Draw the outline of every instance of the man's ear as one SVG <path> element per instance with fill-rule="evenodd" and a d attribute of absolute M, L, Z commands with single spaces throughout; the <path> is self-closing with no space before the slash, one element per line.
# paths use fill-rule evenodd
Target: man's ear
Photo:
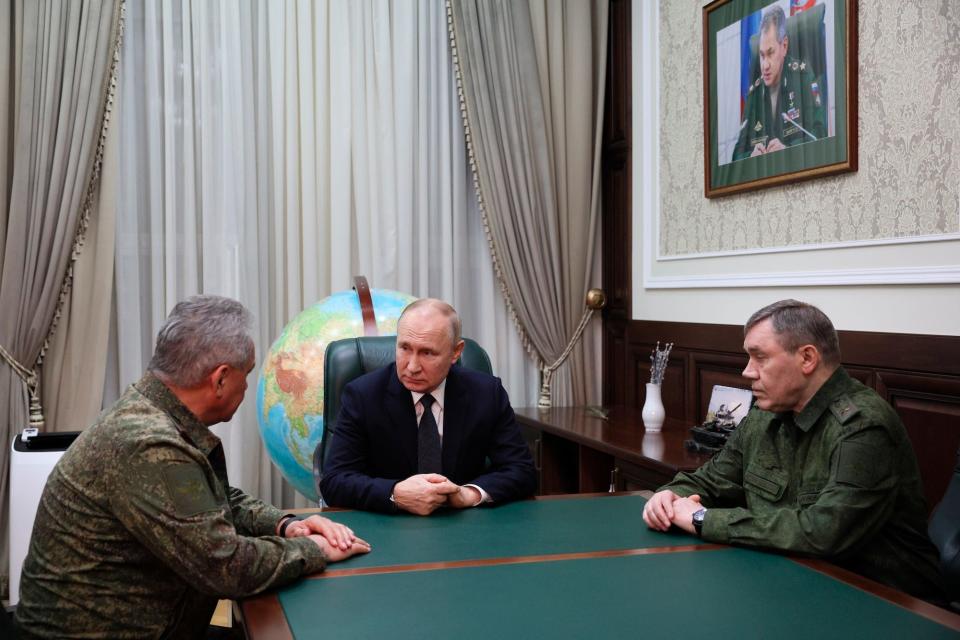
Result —
<path fill-rule="evenodd" d="M 798 348 L 797 353 L 800 363 L 801 370 L 804 375 L 810 375 L 819 368 L 821 357 L 817 348 L 811 344 L 807 344 Z"/>
<path fill-rule="evenodd" d="M 228 364 L 221 364 L 212 371 L 208 378 L 211 388 L 218 397 L 222 394 L 226 378 L 230 368 Z"/>
<path fill-rule="evenodd" d="M 465 341 L 461 339 L 455 346 L 454 351 L 453 362 L 455 363 L 460 357 L 462 353 L 465 346 Z"/>

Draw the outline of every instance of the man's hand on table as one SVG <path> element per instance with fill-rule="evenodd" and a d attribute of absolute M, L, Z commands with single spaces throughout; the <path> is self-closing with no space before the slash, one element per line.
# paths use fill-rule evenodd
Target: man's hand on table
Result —
<path fill-rule="evenodd" d="M 652 529 L 660 531 L 667 531 L 672 524 L 690 533 L 695 533 L 692 521 L 692 514 L 702 508 L 699 495 L 693 495 L 689 497 L 682 497 L 669 490 L 664 490 L 654 494 L 647 502 L 644 507 L 643 518 L 646 524 Z"/>
<path fill-rule="evenodd" d="M 477 488 L 470 486 L 458 486 L 458 492 L 448 495 L 448 506 L 455 508 L 470 508 L 478 505 L 482 501 L 482 496 L 480 492 Z"/>
<path fill-rule="evenodd" d="M 336 562 L 344 560 L 354 555 L 362 553 L 367 553 L 371 550 L 371 546 L 364 540 L 356 537 L 347 549 L 342 549 L 336 546 L 331 545 L 329 541 L 323 536 L 316 534 L 309 534 L 309 538 L 321 549 L 328 562 Z"/>
<path fill-rule="evenodd" d="M 643 518 L 646 524 L 652 529 L 660 531 L 667 531 L 671 526 L 674 515 L 673 503 L 680 497 L 670 490 L 664 490 L 654 494 L 647 502 L 644 507 L 643 514 Z"/>
<path fill-rule="evenodd" d="M 696 533 L 692 517 L 694 513 L 702 508 L 699 495 L 692 495 L 689 497 L 678 498 L 672 505 L 673 513 L 672 523 L 687 532 L 692 534 Z"/>
<path fill-rule="evenodd" d="M 306 519 L 293 521 L 286 527 L 285 537 L 290 538 L 318 534 L 326 540 L 330 546 L 344 551 L 349 550 L 357 539 L 353 531 L 348 527 L 342 524 L 334 522 L 324 517 L 317 515 L 312 515 Z"/>
<path fill-rule="evenodd" d="M 398 508 L 419 515 L 429 515 L 438 508 L 448 503 L 450 496 L 459 492 L 461 488 L 440 474 L 417 474 L 396 484 L 393 491 L 393 499 Z"/>

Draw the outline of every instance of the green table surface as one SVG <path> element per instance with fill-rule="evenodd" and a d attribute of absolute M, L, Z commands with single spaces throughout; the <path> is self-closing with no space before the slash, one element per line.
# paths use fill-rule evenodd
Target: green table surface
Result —
<path fill-rule="evenodd" d="M 334 577 L 302 581 L 279 592 L 280 601 L 294 638 L 458 638 L 613 638 L 617 637 L 796 638 L 957 638 L 957 634 L 946 627 L 778 555 L 731 548 L 661 554 L 562 560 Z"/>
<path fill-rule="evenodd" d="M 494 507 L 463 510 L 444 510 L 425 517 L 406 514 L 386 515 L 357 511 L 329 512 L 322 515 L 351 527 L 356 534 L 372 544 L 372 553 L 355 557 L 328 567 L 334 569 L 390 566 L 416 563 L 586 552 L 702 544 L 698 538 L 684 533 L 659 533 L 649 530 L 642 520 L 643 498 L 636 495 L 577 497 L 522 501 Z"/>

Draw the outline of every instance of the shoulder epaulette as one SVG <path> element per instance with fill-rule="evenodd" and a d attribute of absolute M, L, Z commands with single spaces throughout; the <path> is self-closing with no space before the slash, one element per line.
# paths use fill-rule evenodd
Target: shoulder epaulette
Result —
<path fill-rule="evenodd" d="M 853 417 L 859 413 L 859 408 L 848 395 L 843 395 L 834 400 L 830 406 L 830 411 L 842 425 L 850 421 Z"/>

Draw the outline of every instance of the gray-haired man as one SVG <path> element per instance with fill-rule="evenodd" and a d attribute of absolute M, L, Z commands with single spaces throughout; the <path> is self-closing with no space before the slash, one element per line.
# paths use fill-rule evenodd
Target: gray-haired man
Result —
<path fill-rule="evenodd" d="M 76 440 L 51 473 L 41 499 L 24 568 L 16 622 L 23 637 L 184 638 L 204 636 L 217 599 L 248 596 L 323 569 L 327 563 L 368 551 L 370 546 L 346 527 L 315 515 L 301 522 L 229 485 L 222 443 L 207 427 L 230 419 L 243 399 L 254 360 L 250 313 L 238 302 L 216 296 L 197 296 L 177 304 L 158 334 L 155 352 L 146 374 Z"/>

